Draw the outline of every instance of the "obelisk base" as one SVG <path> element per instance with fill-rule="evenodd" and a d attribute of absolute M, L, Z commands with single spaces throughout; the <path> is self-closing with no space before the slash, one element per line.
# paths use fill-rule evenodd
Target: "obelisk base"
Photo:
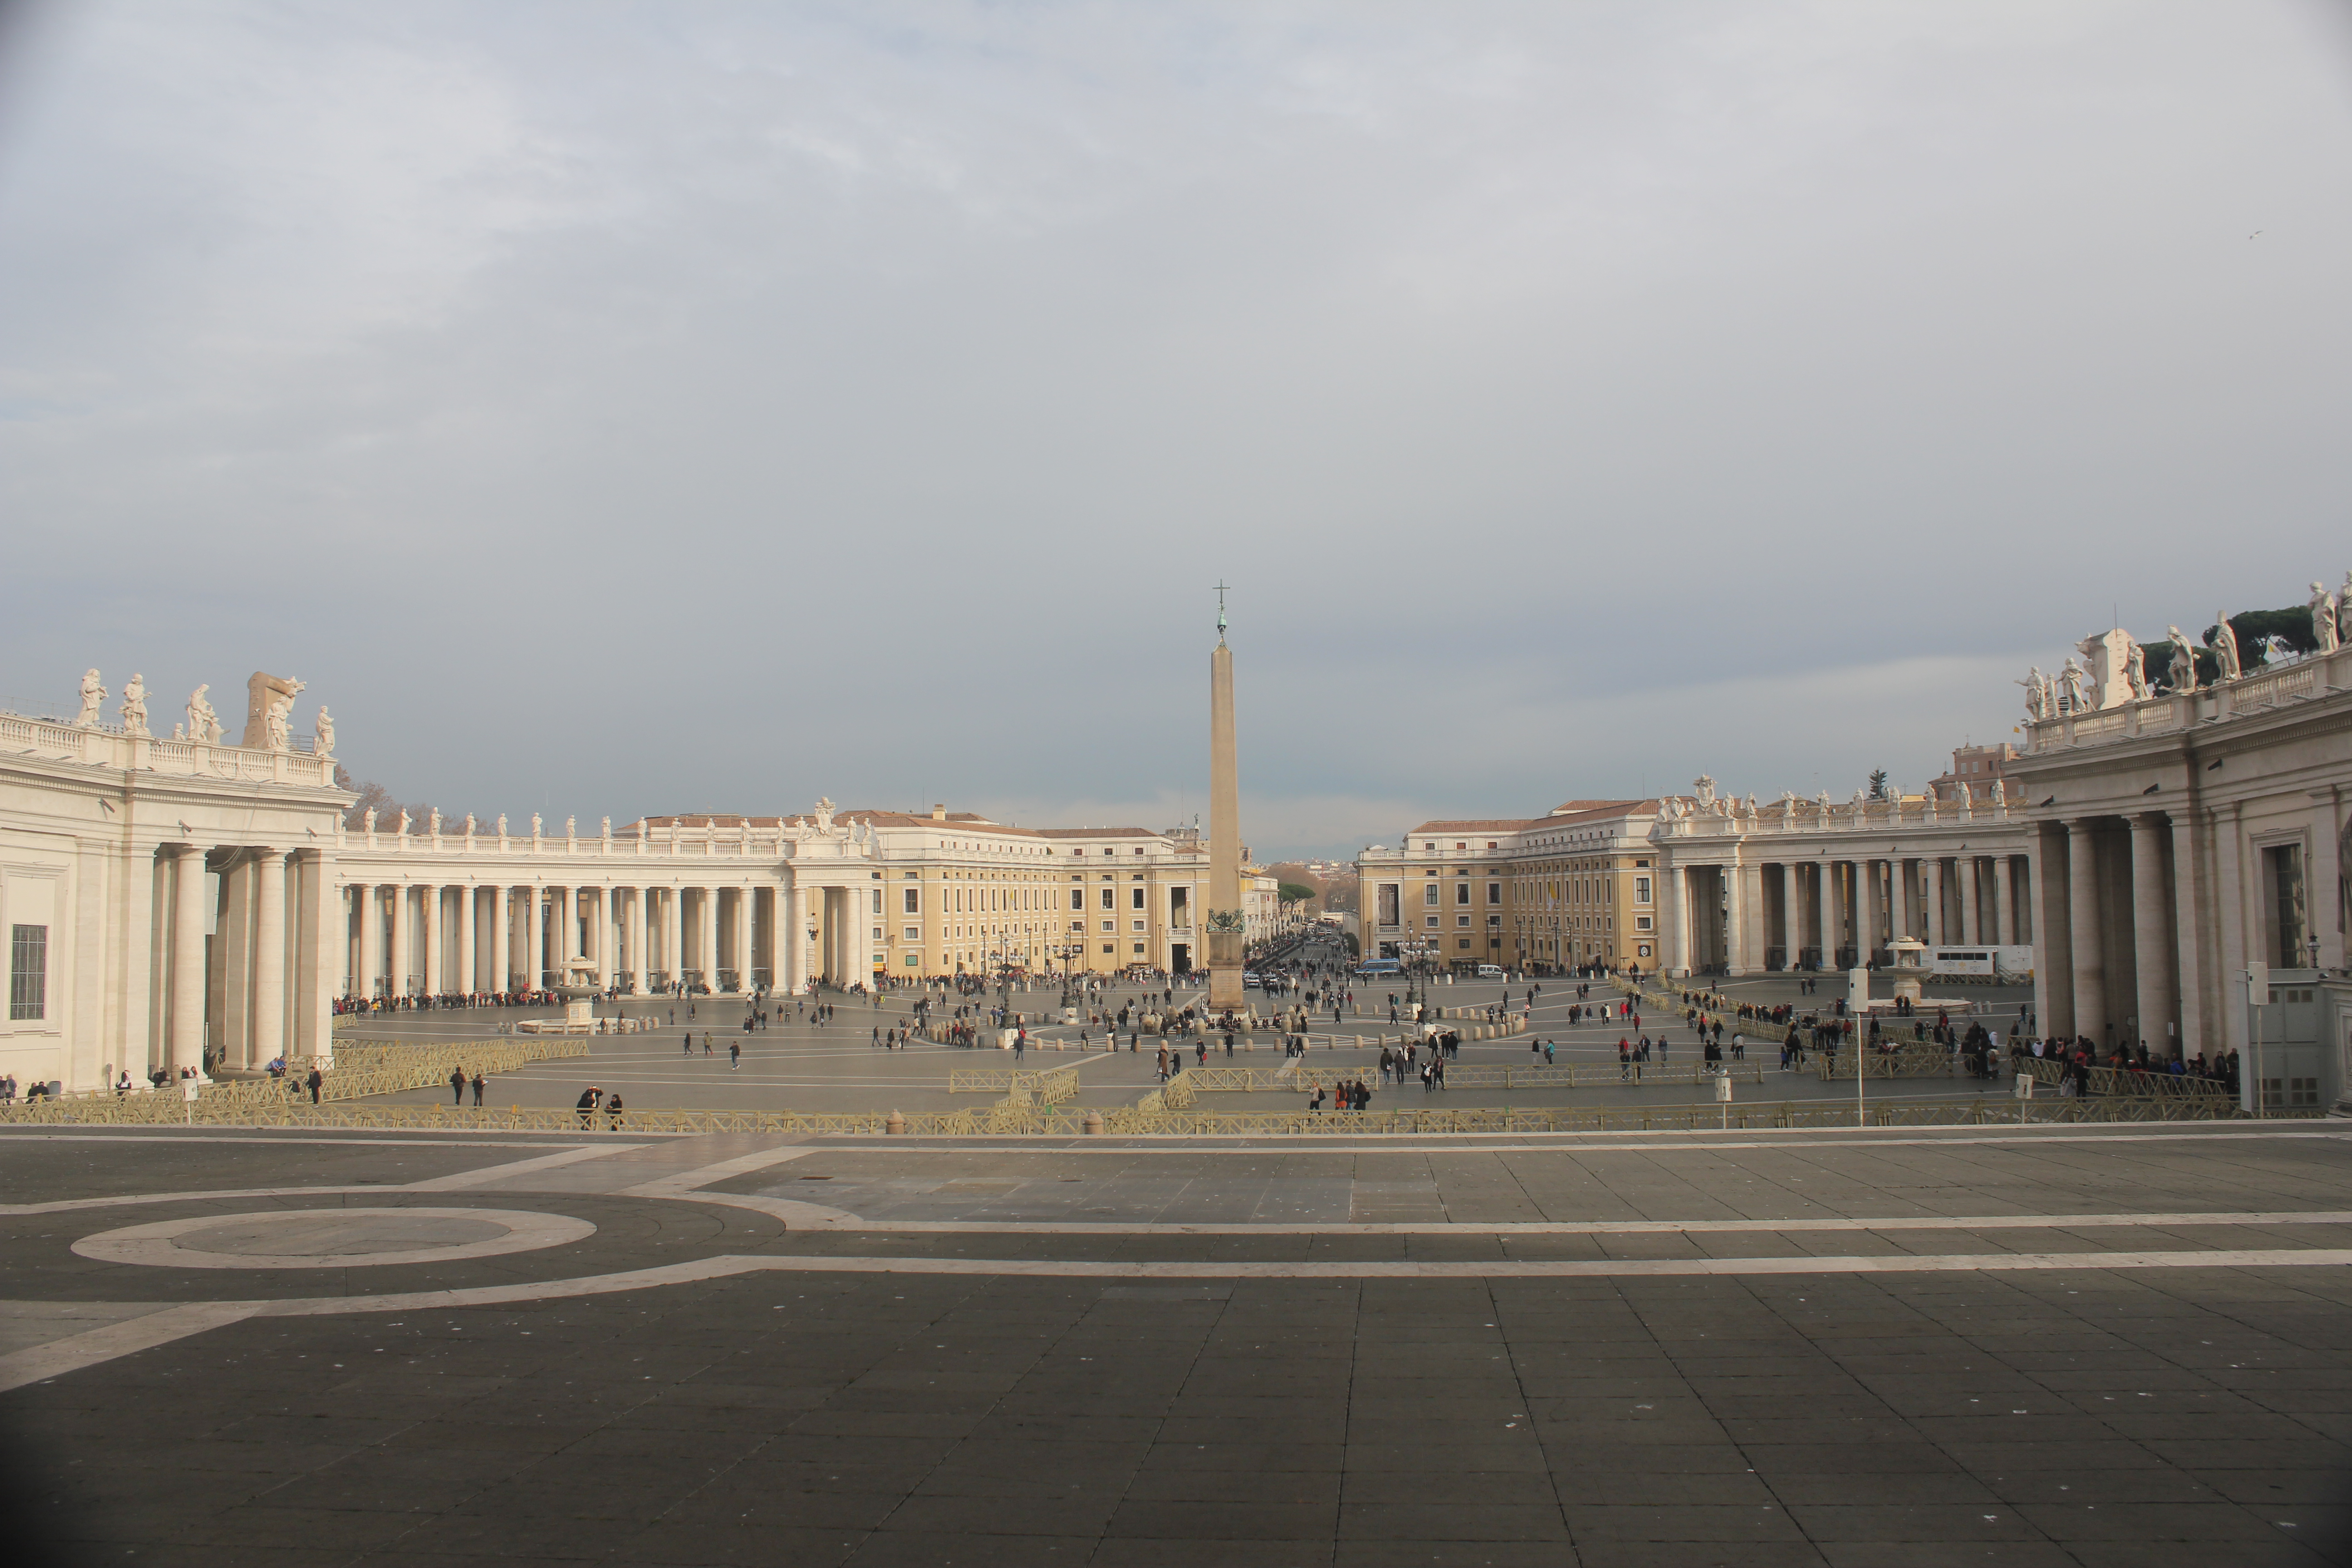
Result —
<path fill-rule="evenodd" d="M 1211 931 L 1205 932 L 1210 976 L 1208 1005 L 1212 1013 L 1245 1012 L 1249 1005 L 1244 979 L 1245 940 L 1244 933 L 1237 931 Z"/>

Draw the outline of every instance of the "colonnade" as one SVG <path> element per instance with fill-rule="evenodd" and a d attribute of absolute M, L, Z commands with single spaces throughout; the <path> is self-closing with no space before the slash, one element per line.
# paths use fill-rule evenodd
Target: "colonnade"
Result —
<path fill-rule="evenodd" d="M 2198 902 L 2180 879 L 2197 866 L 2189 823 L 2157 810 L 2128 815 L 2076 817 L 2038 824 L 2032 848 L 2040 868 L 2043 914 L 2049 931 L 2036 972 L 2037 1006 L 2050 1035 L 2089 1039 L 2102 1050 L 2138 1041 L 2158 1053 L 2202 1039 L 2205 1022 L 2198 987 L 2181 982 L 2197 965 L 2197 931 L 2180 913 Z"/>
<path fill-rule="evenodd" d="M 2029 856 L 1966 853 L 1941 857 L 1814 857 L 1745 865 L 1703 864 L 1675 866 L 1669 875 L 1664 963 L 1671 970 L 1751 973 L 1762 970 L 1840 969 L 1888 960 L 1890 943 L 1904 935 L 1933 946 L 2030 944 L 2034 941 Z"/>
<path fill-rule="evenodd" d="M 442 995 L 545 989 L 592 975 L 596 989 L 644 994 L 685 984 L 715 992 L 802 988 L 813 973 L 838 985 L 870 980 L 869 927 L 864 889 L 759 885 L 647 886 L 524 882 L 520 884 L 407 880 L 346 883 L 344 995 Z"/>
<path fill-rule="evenodd" d="M 110 1079 L 127 1071 L 136 1079 L 156 1066 L 176 1076 L 184 1069 L 204 1071 L 207 1056 L 232 1068 L 258 1068 L 281 1056 L 315 1054 L 326 1048 L 331 995 L 318 972 L 330 937 L 331 859 L 326 852 L 271 846 L 170 844 L 157 851 L 147 895 L 163 909 L 152 926 L 160 938 L 145 977 L 151 1047 L 146 1062 L 110 1062 Z M 208 872 L 218 878 L 208 898 Z"/>

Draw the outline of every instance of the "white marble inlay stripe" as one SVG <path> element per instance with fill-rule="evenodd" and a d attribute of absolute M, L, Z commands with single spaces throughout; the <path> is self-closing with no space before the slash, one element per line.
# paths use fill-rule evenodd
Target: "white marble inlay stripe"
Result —
<path fill-rule="evenodd" d="M 845 1210 L 830 1209 L 824 1228 L 896 1233 L 977 1234 L 1261 1236 L 1483 1236 L 1511 1237 L 1747 1233 L 1790 1234 L 1937 1230 L 2075 1229 L 2080 1228 L 2352 1225 L 2352 1211 L 2055 1215 L 1680 1220 L 1318 1222 L 1220 1223 L 1084 1221 L 868 1220 Z M 693 1200 L 765 1209 L 790 1224 L 798 1223 L 798 1211 L 819 1210 L 816 1205 L 745 1194 L 690 1194 Z"/>

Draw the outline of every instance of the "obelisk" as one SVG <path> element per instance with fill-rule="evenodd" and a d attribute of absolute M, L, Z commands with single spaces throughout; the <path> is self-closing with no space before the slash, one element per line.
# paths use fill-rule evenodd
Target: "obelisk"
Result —
<path fill-rule="evenodd" d="M 1218 643 L 1212 655 L 1210 863 L 1206 942 L 1210 983 L 1209 1008 L 1213 1012 L 1246 1012 L 1248 1001 L 1244 983 L 1246 934 L 1241 884 L 1241 858 L 1232 656 L 1225 640 L 1224 584 L 1219 584 Z"/>

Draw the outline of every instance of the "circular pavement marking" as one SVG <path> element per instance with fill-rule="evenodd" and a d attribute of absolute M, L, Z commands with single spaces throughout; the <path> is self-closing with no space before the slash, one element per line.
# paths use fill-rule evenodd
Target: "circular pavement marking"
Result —
<path fill-rule="evenodd" d="M 593 1223 L 569 1216 L 528 1211 L 423 1207 L 353 1207 L 215 1215 L 113 1229 L 83 1237 L 71 1245 L 75 1254 L 102 1261 L 178 1268 L 318 1268 L 411 1264 L 479 1258 L 546 1247 L 584 1239 L 597 1231 Z"/>

